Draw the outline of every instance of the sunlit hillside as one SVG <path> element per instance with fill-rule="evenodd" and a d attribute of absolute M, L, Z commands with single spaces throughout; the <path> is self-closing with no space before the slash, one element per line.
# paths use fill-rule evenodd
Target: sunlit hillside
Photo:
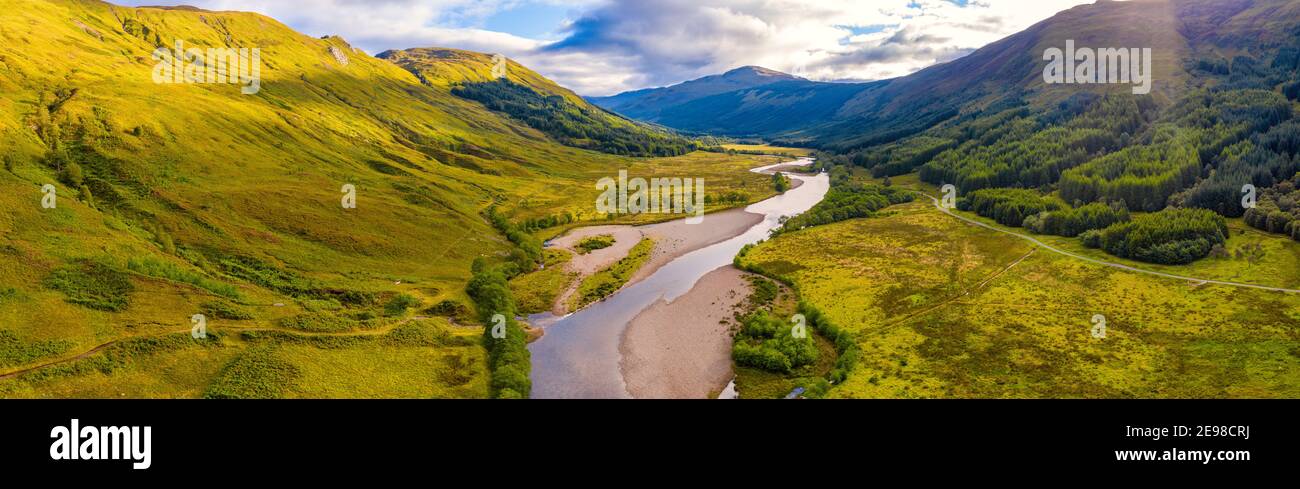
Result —
<path fill-rule="evenodd" d="M 0 141 L 6 170 L 0 173 L 3 239 L 0 249 L 0 395 L 99 397 L 480 397 L 490 395 L 481 332 L 464 291 L 474 257 L 504 255 L 511 246 L 483 216 L 490 206 L 517 220 L 568 213 L 578 220 L 606 218 L 590 209 L 596 178 L 659 163 L 569 147 L 514 119 L 450 92 L 458 84 L 483 80 L 479 53 L 443 59 L 421 78 L 390 61 L 371 57 L 338 37 L 312 38 L 261 15 L 180 8 L 124 8 L 93 0 L 0 0 Z M 154 83 L 154 50 L 179 44 L 187 48 L 259 48 L 261 89 L 246 96 L 238 84 Z M 509 79 L 571 98 L 577 97 L 512 61 Z M 677 168 L 697 168 L 729 157 L 705 154 L 676 160 Z M 204 314 L 209 339 L 190 342 L 191 318 Z M 42 208 L 43 185 L 55 186 L 56 207 Z M 355 208 L 344 208 L 347 189 L 355 189 Z"/>

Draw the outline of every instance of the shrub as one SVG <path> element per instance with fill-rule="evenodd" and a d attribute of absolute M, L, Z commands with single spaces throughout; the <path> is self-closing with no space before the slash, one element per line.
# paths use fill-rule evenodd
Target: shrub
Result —
<path fill-rule="evenodd" d="M 499 269 L 479 263 L 467 287 L 467 293 L 475 301 L 480 320 L 486 325 L 482 341 L 489 354 L 489 367 L 492 377 L 490 385 L 494 398 L 525 398 L 531 391 L 530 368 L 530 354 L 527 348 L 527 335 L 515 319 L 516 308 L 510 293 L 507 278 Z M 506 320 L 504 338 L 494 338 L 492 317 L 501 314 Z"/>
<path fill-rule="evenodd" d="M 444 300 L 425 310 L 425 314 L 459 319 L 465 317 L 469 312 L 467 307 L 458 301 L 450 300 Z"/>
<path fill-rule="evenodd" d="M 1102 232 L 1099 230 L 1090 230 L 1083 233 L 1079 236 L 1084 246 L 1094 249 L 1101 248 Z"/>
<path fill-rule="evenodd" d="M 599 235 L 586 238 L 579 242 L 575 247 L 580 255 L 586 255 L 596 250 L 608 248 L 614 245 L 616 241 L 612 235 Z"/>
<path fill-rule="evenodd" d="M 773 174 L 773 185 L 776 192 L 783 193 L 789 190 L 792 185 L 790 178 L 781 172 L 777 172 Z"/>
<path fill-rule="evenodd" d="M 385 306 L 385 314 L 390 317 L 395 317 L 403 315 L 411 308 L 420 306 L 420 300 L 408 294 L 398 294 L 389 301 Z"/>
<path fill-rule="evenodd" d="M 145 256 L 141 258 L 132 258 L 127 261 L 127 269 L 133 272 L 152 277 L 159 278 L 185 283 L 230 299 L 241 300 L 242 297 L 237 288 L 231 285 L 213 280 L 198 272 L 183 269 L 172 262 Z"/>
<path fill-rule="evenodd" d="M 200 307 L 200 312 L 206 316 L 212 318 L 231 320 L 249 320 L 253 319 L 253 315 L 243 309 L 238 307 L 227 301 L 218 300 L 204 303 Z"/>
<path fill-rule="evenodd" d="M 783 373 L 787 373 L 797 368 L 814 363 L 819 356 L 815 341 L 811 335 L 804 338 L 796 338 L 793 334 L 793 324 L 771 316 L 766 311 L 758 311 L 744 318 L 741 330 L 736 336 L 732 354 L 734 360 L 738 365 Z"/>
<path fill-rule="evenodd" d="M 224 367 L 218 376 L 205 392 L 204 397 L 211 399 L 272 399 L 284 397 L 301 376 L 301 371 L 294 365 L 278 356 L 277 346 L 273 344 L 252 346 Z"/>
<path fill-rule="evenodd" d="M 83 261 L 77 264 L 55 270 L 46 280 L 46 285 L 65 294 L 67 302 L 103 311 L 120 312 L 128 307 L 130 294 L 135 290 L 127 274 L 117 270 L 106 264 L 94 261 Z"/>
<path fill-rule="evenodd" d="M 75 188 L 80 188 L 84 183 L 84 173 L 80 165 L 74 162 L 69 162 L 64 166 L 60 176 L 61 181 L 70 187 Z"/>

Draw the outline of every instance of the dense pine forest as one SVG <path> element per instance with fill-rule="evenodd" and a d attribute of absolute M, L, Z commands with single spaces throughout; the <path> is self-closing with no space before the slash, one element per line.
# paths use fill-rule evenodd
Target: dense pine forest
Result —
<path fill-rule="evenodd" d="M 610 124 L 608 120 L 617 117 L 607 113 L 601 114 L 594 113 L 597 109 L 579 106 L 558 95 L 544 95 L 526 86 L 504 79 L 485 82 L 461 84 L 451 91 L 455 95 L 479 102 L 494 111 L 505 113 L 548 135 L 562 144 L 617 155 L 640 157 L 657 157 L 680 156 L 697 149 L 697 145 L 690 140 L 628 121 L 621 125 Z"/>
<path fill-rule="evenodd" d="M 1027 92 L 1013 92 L 982 107 L 963 110 L 926 131 L 889 142 L 824 156 L 826 166 L 851 165 L 867 169 L 877 179 L 917 172 L 924 183 L 955 185 L 960 193 L 959 208 L 1032 233 L 1079 237 L 1116 256 L 1157 263 L 1188 263 L 1208 256 L 1229 234 L 1221 219 L 1242 217 L 1251 227 L 1300 239 L 1300 146 L 1300 122 L 1295 107 L 1300 91 L 1300 29 L 1281 45 L 1244 51 L 1229 58 L 1214 50 L 1199 53 L 1183 68 L 1201 82 L 1167 99 L 1116 92 L 1082 90 L 1047 105 Z M 1255 207 L 1243 200 L 1251 185 L 1257 190 Z"/>

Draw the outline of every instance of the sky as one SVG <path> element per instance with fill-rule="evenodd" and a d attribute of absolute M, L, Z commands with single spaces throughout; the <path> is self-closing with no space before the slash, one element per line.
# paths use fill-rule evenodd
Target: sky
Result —
<path fill-rule="evenodd" d="M 821 81 L 876 80 L 902 76 L 939 62 L 950 61 L 1047 18 L 1057 12 L 1092 0 L 183 0 L 111 0 L 124 5 L 186 4 L 212 10 L 253 11 L 269 15 L 310 36 L 339 35 L 370 53 L 416 47 L 445 47 L 503 54 L 586 96 L 604 96 L 629 90 L 670 85 L 752 64 Z"/>

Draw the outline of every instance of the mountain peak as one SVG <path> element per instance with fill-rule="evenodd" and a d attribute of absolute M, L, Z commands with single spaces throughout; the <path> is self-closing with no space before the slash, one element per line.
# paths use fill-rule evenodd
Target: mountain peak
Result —
<path fill-rule="evenodd" d="M 723 74 L 724 77 L 731 77 L 747 75 L 756 76 L 773 77 L 793 79 L 798 79 L 798 77 L 774 70 L 758 66 L 749 65 L 751 66 L 745 66 L 731 70 Z"/>
<path fill-rule="evenodd" d="M 630 117 L 652 121 L 656 119 L 663 108 L 682 104 L 710 96 L 783 82 L 806 81 L 802 78 L 759 66 L 750 65 L 734 69 L 720 75 L 712 75 L 674 85 L 670 87 L 640 90 L 628 92 L 611 97 L 596 97 L 590 99 L 593 103 Z"/>

